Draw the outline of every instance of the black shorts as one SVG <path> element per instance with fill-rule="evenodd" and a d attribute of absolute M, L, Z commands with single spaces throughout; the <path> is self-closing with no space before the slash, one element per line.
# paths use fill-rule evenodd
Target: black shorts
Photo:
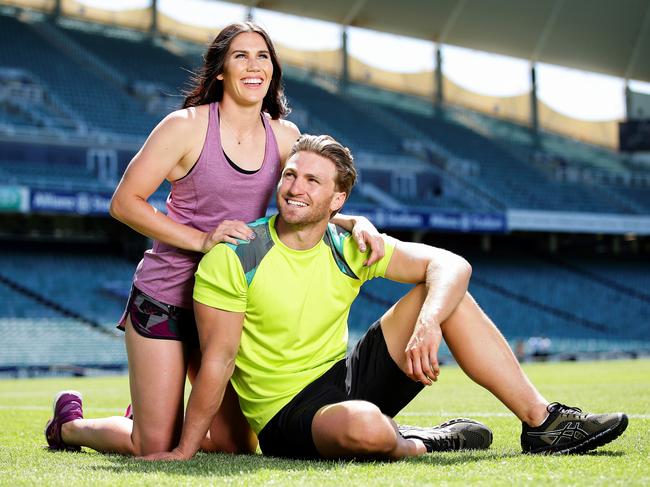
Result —
<path fill-rule="evenodd" d="M 323 375 L 305 387 L 266 424 L 258 436 L 262 452 L 266 455 L 294 458 L 320 458 L 313 440 L 311 428 L 313 419 L 318 410 L 327 405 L 349 400 L 364 400 L 375 404 L 386 416 L 393 417 L 400 411 L 425 387 L 406 376 L 389 355 L 379 321 L 373 324 L 348 356 L 335 364 Z"/>

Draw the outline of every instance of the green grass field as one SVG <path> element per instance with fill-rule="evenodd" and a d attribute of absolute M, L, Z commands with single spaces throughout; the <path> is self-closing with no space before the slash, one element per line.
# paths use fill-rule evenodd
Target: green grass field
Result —
<path fill-rule="evenodd" d="M 591 454 L 579 456 L 533 456 L 520 454 L 518 438 L 521 424 L 491 395 L 468 380 L 456 366 L 444 367 L 439 383 L 424 391 L 397 419 L 404 424 L 431 425 L 456 416 L 468 416 L 487 423 L 494 430 L 494 443 L 488 451 L 437 454 L 396 462 L 323 462 L 278 460 L 257 455 L 241 456 L 200 454 L 188 463 L 146 463 L 113 455 L 102 455 L 90 450 L 79 453 L 51 452 L 44 448 L 43 426 L 50 414 L 52 399 L 57 390 L 74 388 L 84 392 L 85 417 L 97 417 L 122 413 L 129 401 L 127 377 L 29 379 L 0 381 L 0 485 L 102 485 L 121 486 L 144 485 L 407 485 L 411 486 L 457 484 L 517 485 L 650 485 L 650 360 L 572 363 L 550 363 L 525 365 L 529 376 L 547 398 L 595 412 L 622 410 L 630 415 L 630 425 L 621 438 Z"/>

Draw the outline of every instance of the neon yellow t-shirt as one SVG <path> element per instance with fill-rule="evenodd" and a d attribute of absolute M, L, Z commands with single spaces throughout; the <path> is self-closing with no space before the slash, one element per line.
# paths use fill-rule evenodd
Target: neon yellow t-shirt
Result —
<path fill-rule="evenodd" d="M 348 335 L 347 322 L 349 309 L 364 281 L 384 275 L 394 249 L 394 243 L 387 240 L 385 257 L 368 268 L 362 265 L 368 256 L 359 251 L 355 242 L 348 233 L 330 224 L 324 239 L 312 249 L 300 251 L 289 248 L 280 241 L 274 227 L 276 216 L 260 219 L 251 225 L 257 237 L 238 246 L 219 244 L 203 257 L 196 273 L 194 299 L 208 306 L 234 312 L 246 312 L 235 369 L 231 381 L 239 397 L 242 410 L 255 432 L 259 432 L 274 415 L 307 385 L 319 377 L 346 355 Z"/>

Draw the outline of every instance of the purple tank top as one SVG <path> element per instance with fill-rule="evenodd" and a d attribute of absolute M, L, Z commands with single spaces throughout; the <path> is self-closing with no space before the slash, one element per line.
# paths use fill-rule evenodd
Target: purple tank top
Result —
<path fill-rule="evenodd" d="M 279 179 L 280 171 L 280 154 L 274 134 L 266 116 L 261 116 L 266 132 L 265 153 L 263 162 L 259 170 L 251 174 L 242 173 L 233 168 L 225 158 L 220 138 L 218 104 L 213 102 L 209 107 L 208 130 L 202 151 L 195 165 L 186 176 L 172 183 L 172 188 L 167 201 L 167 215 L 177 222 L 205 232 L 215 228 L 225 219 L 236 219 L 246 222 L 253 221 L 265 215 L 267 206 Z M 152 249 L 146 251 L 135 272 L 133 283 L 138 289 L 164 303 L 191 309 L 195 270 L 203 254 L 180 249 L 155 240 Z"/>

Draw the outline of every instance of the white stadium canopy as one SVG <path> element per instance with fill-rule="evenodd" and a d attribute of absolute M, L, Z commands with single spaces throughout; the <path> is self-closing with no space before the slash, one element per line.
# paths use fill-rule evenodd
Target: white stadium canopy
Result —
<path fill-rule="evenodd" d="M 539 62 L 553 64 L 630 79 L 650 82 L 650 0 L 399 0 L 338 0 L 316 1 L 294 0 L 241 0 L 229 2 L 253 8 L 259 8 L 347 25 L 406 36 Z"/>

